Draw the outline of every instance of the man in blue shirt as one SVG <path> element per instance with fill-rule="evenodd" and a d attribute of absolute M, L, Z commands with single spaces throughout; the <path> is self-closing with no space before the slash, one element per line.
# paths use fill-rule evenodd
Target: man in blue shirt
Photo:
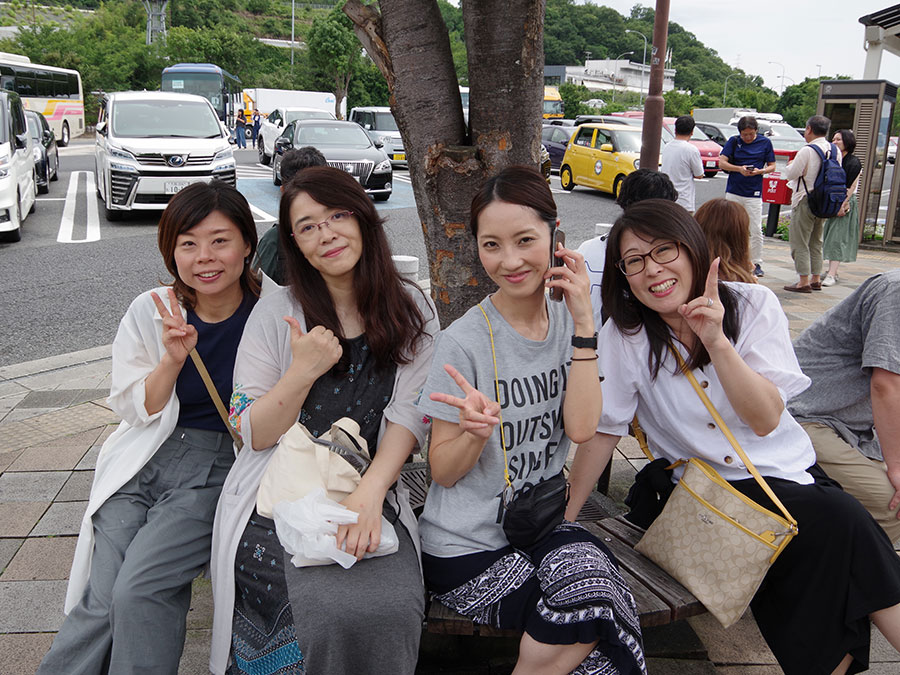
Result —
<path fill-rule="evenodd" d="M 753 116 L 744 116 L 737 123 L 739 134 L 731 137 L 722 149 L 719 160 L 719 167 L 728 173 L 725 199 L 740 203 L 748 213 L 750 224 L 749 228 L 750 250 L 751 259 L 755 267 L 754 273 L 758 278 L 764 275 L 761 267 L 763 246 L 762 231 L 762 176 L 775 170 L 775 158 L 773 146 L 769 139 L 758 134 L 758 123 Z"/>

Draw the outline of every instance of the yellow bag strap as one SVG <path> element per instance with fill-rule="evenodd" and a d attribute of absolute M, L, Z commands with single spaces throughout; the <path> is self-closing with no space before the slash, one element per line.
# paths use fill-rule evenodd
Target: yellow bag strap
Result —
<path fill-rule="evenodd" d="M 679 363 L 681 371 L 687 376 L 693 387 L 723 434 L 741 459 L 750 473 L 776 506 L 780 509 L 788 521 L 796 528 L 797 522 L 775 494 L 747 456 L 719 413 L 697 381 L 691 370 L 687 368 L 683 357 L 670 342 L 669 347 L 674 353 Z"/>
<path fill-rule="evenodd" d="M 212 381 L 211 377 L 195 347 L 189 353 L 192 360 L 205 385 L 210 396 L 221 418 L 229 432 L 239 452 L 243 446 L 242 440 L 230 423 L 226 409 Z"/>
<path fill-rule="evenodd" d="M 498 404 L 500 400 L 499 383 L 494 341 L 491 323 L 488 316 L 480 303 L 477 304 L 484 317 L 488 327 L 490 339 L 494 374 L 495 393 Z M 502 411 L 498 411 L 498 417 L 500 421 L 500 436 L 504 459 L 504 476 L 506 487 L 513 491 L 514 489 L 509 475 L 508 466 L 507 452 L 503 427 Z"/>

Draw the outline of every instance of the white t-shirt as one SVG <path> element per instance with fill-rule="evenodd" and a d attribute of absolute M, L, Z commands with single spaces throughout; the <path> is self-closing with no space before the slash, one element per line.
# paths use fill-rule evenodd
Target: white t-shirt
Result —
<path fill-rule="evenodd" d="M 694 177 L 703 175 L 704 171 L 699 151 L 697 147 L 686 141 L 676 139 L 666 145 L 663 149 L 661 157 L 662 161 L 661 171 L 669 176 L 678 193 L 677 203 L 689 211 L 694 212 L 695 194 Z"/>
<path fill-rule="evenodd" d="M 586 240 L 578 247 L 577 252 L 583 255 L 590 282 L 590 295 L 595 324 L 598 327 L 602 325 L 601 310 L 602 306 L 601 291 L 601 286 L 605 262 L 607 234 Z"/>
<path fill-rule="evenodd" d="M 654 380 L 648 367 L 649 341 L 643 327 L 634 335 L 622 334 L 611 319 L 604 325 L 599 337 L 599 370 L 606 376 L 602 384 L 603 406 L 598 432 L 617 436 L 624 435 L 636 412 L 654 456 L 676 460 L 697 457 L 708 462 L 727 480 L 749 479 L 750 474 L 713 420 L 687 378 L 676 374 L 677 366 L 675 356 L 667 355 Z M 735 349 L 752 369 L 776 385 L 783 401 L 805 390 L 811 381 L 801 370 L 791 344 L 786 317 L 775 294 L 762 285 L 727 283 L 739 297 L 740 329 Z M 815 461 L 815 454 L 808 435 L 785 408 L 777 427 L 765 437 L 758 436 L 737 414 L 730 404 L 714 367 L 710 364 L 693 373 L 745 452 L 762 475 L 785 479 L 801 484 L 814 482 L 807 470 Z M 681 467 L 675 474 L 680 479 Z M 688 356 L 681 347 L 682 357 Z"/>

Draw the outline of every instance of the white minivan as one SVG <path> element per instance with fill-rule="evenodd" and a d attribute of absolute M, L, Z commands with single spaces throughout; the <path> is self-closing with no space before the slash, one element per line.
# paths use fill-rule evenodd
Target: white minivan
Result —
<path fill-rule="evenodd" d="M 208 100 L 198 95 L 145 91 L 106 94 L 101 102 L 96 129 L 95 162 L 97 189 L 105 208 L 107 220 L 117 220 L 126 212 L 132 210 L 163 210 L 173 195 L 194 182 L 208 182 L 215 178 L 236 186 L 236 166 L 228 135 Z"/>
<path fill-rule="evenodd" d="M 23 105 L 19 96 L 15 93 L 3 90 L 0 94 L 0 241 L 19 242 L 21 235 L 21 226 L 27 214 L 34 212 L 37 189 L 32 143 L 28 130 Z"/>

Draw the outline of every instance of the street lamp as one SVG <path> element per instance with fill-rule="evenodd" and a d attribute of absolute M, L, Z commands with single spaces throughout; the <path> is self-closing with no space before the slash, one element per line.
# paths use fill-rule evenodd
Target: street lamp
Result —
<path fill-rule="evenodd" d="M 629 55 L 633 55 L 635 53 L 632 51 L 626 51 L 616 57 L 615 62 L 615 72 L 613 84 L 613 102 L 615 101 L 616 87 L 618 76 L 618 60 L 623 56 Z"/>
<path fill-rule="evenodd" d="M 647 39 L 645 35 L 639 31 L 634 30 L 630 29 L 626 29 L 624 33 L 635 33 L 639 35 L 643 38 L 644 42 L 644 47 L 642 61 L 641 86 L 640 93 L 640 105 L 642 105 L 643 98 L 644 75 L 646 56 L 647 43 Z"/>
<path fill-rule="evenodd" d="M 727 76 L 725 81 L 723 95 L 723 107 L 724 107 L 726 103 L 727 89 L 727 83 L 729 78 L 737 74 L 735 71 Z"/>
<path fill-rule="evenodd" d="M 785 69 L 784 65 L 779 62 L 771 61 L 767 63 L 780 66 L 782 70 L 781 79 L 781 95 L 783 95 L 784 87 L 784 75 Z"/>

